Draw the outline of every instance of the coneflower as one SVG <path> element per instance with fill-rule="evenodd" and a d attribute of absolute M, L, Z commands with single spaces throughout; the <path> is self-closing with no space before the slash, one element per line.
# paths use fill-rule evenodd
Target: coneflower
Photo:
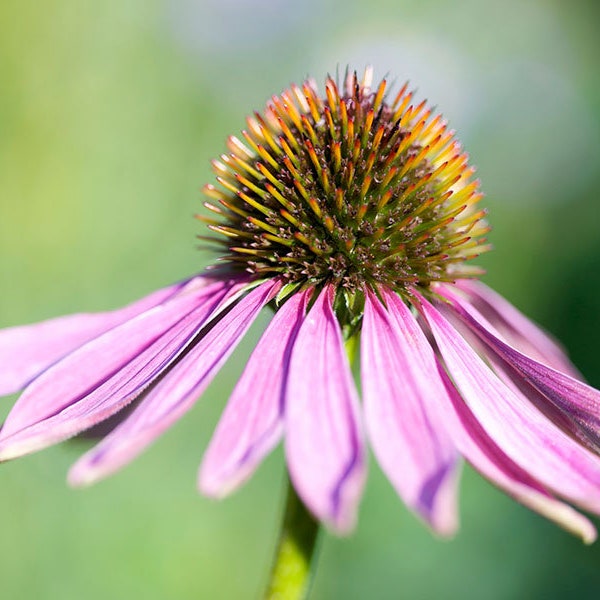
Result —
<path fill-rule="evenodd" d="M 477 207 L 482 195 L 467 156 L 441 116 L 434 116 L 425 102 L 415 103 L 406 86 L 391 96 L 384 81 L 372 88 L 370 68 L 362 78 L 350 72 L 341 86 L 328 77 L 323 95 L 311 79 L 270 99 L 264 112 L 250 117 L 241 138 L 228 138 L 228 152 L 212 163 L 219 184 L 205 186 L 211 216 L 200 216 L 212 233 L 203 239 L 218 246 L 219 258 L 213 268 L 119 310 L 100 314 L 79 314 L 0 332 L 0 394 L 25 389 L 0 431 L 0 459 L 10 459 L 49 446 L 94 426 L 138 400 L 133 412 L 73 466 L 68 479 L 75 485 L 92 483 L 128 463 L 195 403 L 264 306 L 274 309 L 274 317 L 255 348 L 221 418 L 200 469 L 199 488 L 206 496 L 223 497 L 244 482 L 282 438 L 291 484 L 286 529 L 272 581 L 273 594 L 286 588 L 284 561 L 290 560 L 288 544 L 308 563 L 320 521 L 337 534 L 352 530 L 366 475 L 367 440 L 384 472 L 406 505 L 438 534 L 450 535 L 457 529 L 457 482 L 461 457 L 506 493 L 591 543 L 596 536 L 592 523 L 569 504 L 600 514 L 599 392 L 585 384 L 557 343 L 497 294 L 476 279 L 483 272 L 469 262 L 487 250 L 485 211 Z M 361 401 L 351 373 L 351 364 L 360 350 Z M 297 598 L 307 589 L 302 579 Z"/>

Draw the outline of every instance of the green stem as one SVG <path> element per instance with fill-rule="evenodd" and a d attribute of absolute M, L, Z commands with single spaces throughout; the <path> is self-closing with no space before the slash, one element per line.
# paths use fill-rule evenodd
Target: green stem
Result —
<path fill-rule="evenodd" d="M 296 493 L 288 478 L 287 485 L 287 500 L 280 534 L 273 564 L 271 570 L 265 600 L 302 600 L 308 597 L 312 574 L 311 567 L 320 525 L 308 511 Z"/>
<path fill-rule="evenodd" d="M 297 494 L 291 482 L 288 477 L 287 482 L 287 500 L 277 547 L 264 600 L 303 600 L 308 597 L 314 565 L 313 558 L 319 531 L 319 522 L 310 514 Z M 345 337 L 345 348 L 350 364 L 352 364 L 359 345 L 359 337 L 356 333 Z"/>

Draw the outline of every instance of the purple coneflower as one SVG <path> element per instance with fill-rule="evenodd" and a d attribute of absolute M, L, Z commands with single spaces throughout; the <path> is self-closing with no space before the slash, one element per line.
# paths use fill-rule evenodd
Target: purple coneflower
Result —
<path fill-rule="evenodd" d="M 199 487 L 203 494 L 219 498 L 238 488 L 282 438 L 291 482 L 312 516 L 340 534 L 353 528 L 366 476 L 367 443 L 402 500 L 437 533 L 449 536 L 457 527 L 457 488 L 461 457 L 507 494 L 590 542 L 596 537 L 592 523 L 569 504 L 600 514 L 599 392 L 584 383 L 558 344 L 511 305 L 475 278 L 482 273 L 468 262 L 487 250 L 485 212 L 476 207 L 481 195 L 466 156 L 444 121 L 403 87 L 394 98 L 386 93 L 386 81 L 371 89 L 369 69 L 362 80 L 350 73 L 341 88 L 329 78 L 322 97 L 311 80 L 271 98 L 264 112 L 250 117 L 242 140 L 230 137 L 227 153 L 213 163 L 219 187 L 205 186 L 211 218 L 200 217 L 215 235 L 205 238 L 221 247 L 219 266 L 114 312 L 69 316 L 0 332 L 0 393 L 24 390 L 0 431 L 0 459 L 11 459 L 60 442 L 102 422 L 136 401 L 134 409 L 72 468 L 69 478 L 74 485 L 89 484 L 124 466 L 194 405 L 264 306 L 276 311 L 250 358 L 222 416 L 200 468 Z M 350 370 L 356 348 L 360 348 L 361 400 Z"/>

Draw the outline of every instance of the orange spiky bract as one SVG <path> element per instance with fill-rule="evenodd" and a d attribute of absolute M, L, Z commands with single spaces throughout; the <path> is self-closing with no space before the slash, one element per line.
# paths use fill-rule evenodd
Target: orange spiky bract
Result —
<path fill-rule="evenodd" d="M 373 91 L 370 86 L 371 72 L 368 68 L 360 81 L 356 73 L 347 74 L 343 89 L 329 76 L 325 83 L 325 97 L 320 96 L 312 79 L 271 99 L 262 115 L 257 113 L 247 119 L 248 129 L 241 134 L 245 142 L 231 136 L 227 144 L 230 153 L 212 164 L 222 191 L 211 185 L 205 186 L 205 193 L 219 204 L 204 203 L 214 216 L 200 217 L 219 238 L 210 238 L 219 244 L 231 269 L 254 273 L 258 279 L 277 275 L 292 283 L 322 285 L 330 281 L 351 294 L 367 285 L 383 284 L 405 295 L 411 285 L 427 290 L 432 282 L 478 276 L 482 271 L 465 263 L 489 249 L 484 236 L 490 229 L 484 219 L 486 211 L 474 207 L 482 197 L 467 158 L 440 115 L 432 118 L 425 101 L 415 106 L 405 84 L 390 104 L 384 79 Z"/>

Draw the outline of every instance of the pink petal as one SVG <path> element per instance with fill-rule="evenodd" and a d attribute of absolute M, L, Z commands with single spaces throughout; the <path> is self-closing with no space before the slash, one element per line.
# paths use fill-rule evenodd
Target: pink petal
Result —
<path fill-rule="evenodd" d="M 522 468 L 509 458 L 494 442 L 483 429 L 457 392 L 442 367 L 438 364 L 438 372 L 446 388 L 446 393 L 439 396 L 442 401 L 438 403 L 439 418 L 444 422 L 457 448 L 470 464 L 484 476 L 514 499 L 579 537 L 586 543 L 592 543 L 596 538 L 596 531 L 594 526 L 589 520 L 569 506 L 555 499 L 534 479 Z M 430 360 L 437 361 L 431 352 Z"/>
<path fill-rule="evenodd" d="M 11 327 L 0 331 L 0 396 L 13 393 L 25 387 L 29 382 L 55 362 L 88 341 L 110 329 L 163 302 L 178 292 L 184 284 L 178 284 L 157 291 L 121 309 L 109 312 L 77 314 L 57 318 L 26 326 Z M 197 278 L 198 281 L 209 281 Z"/>
<path fill-rule="evenodd" d="M 222 497 L 234 490 L 250 477 L 262 460 L 280 440 L 283 426 L 283 397 L 291 349 L 305 312 L 309 291 L 295 293 L 277 312 L 253 352 L 220 420 L 203 460 L 199 476 L 199 487 L 203 494 L 215 497 Z"/>
<path fill-rule="evenodd" d="M 595 529 L 589 521 L 570 507 L 555 499 L 523 469 L 510 460 L 487 435 L 456 391 L 438 361 L 431 346 L 425 337 L 417 334 L 411 340 L 410 346 L 413 350 L 413 361 L 421 366 L 429 376 L 429 384 L 436 394 L 423 395 L 422 400 L 428 414 L 435 414 L 446 429 L 454 445 L 465 458 L 482 474 L 518 501 L 555 522 L 566 529 L 581 536 L 584 541 L 591 542 L 595 539 Z"/>
<path fill-rule="evenodd" d="M 600 512 L 600 460 L 577 443 L 522 397 L 517 395 L 498 378 L 441 314 L 424 299 L 420 298 L 422 312 L 430 327 L 450 374 L 466 403 L 483 428 L 505 454 L 539 481 L 560 495 L 594 512 Z"/>
<path fill-rule="evenodd" d="M 456 469 L 457 453 L 435 405 L 444 394 L 444 388 L 437 374 L 435 362 L 431 360 L 431 350 L 425 337 L 407 306 L 395 293 L 381 288 L 382 297 L 388 308 L 388 312 L 373 293 L 367 293 L 362 330 L 361 355 L 361 375 L 366 425 L 372 447 L 380 465 L 406 504 L 442 535 L 450 535 L 456 531 L 458 525 L 456 495 L 457 474 Z"/>
<path fill-rule="evenodd" d="M 178 358 L 193 341 L 205 324 L 208 318 L 212 318 L 219 298 L 211 298 L 183 317 L 159 338 L 152 342 L 128 363 L 123 365 L 116 373 L 98 385 L 92 392 L 77 400 L 56 414 L 0 439 L 0 455 L 4 458 L 13 458 L 24 453 L 38 450 L 77 434 L 111 417 L 132 401 Z M 36 392 L 43 393 L 43 389 Z"/>
<path fill-rule="evenodd" d="M 151 390 L 131 415 L 99 444 L 84 456 L 73 466 L 69 475 L 69 481 L 74 485 L 88 484 L 112 473 L 130 461 L 192 407 L 198 397 L 204 390 L 250 326 L 263 306 L 273 298 L 280 286 L 280 282 L 271 280 L 264 283 L 251 291 L 218 320 L 191 348 L 179 361 Z"/>
<path fill-rule="evenodd" d="M 423 400 L 428 412 L 437 415 L 438 420 L 443 423 L 454 445 L 472 466 L 496 485 L 518 501 L 580 537 L 587 543 L 594 541 L 596 534 L 594 527 L 590 521 L 567 505 L 555 499 L 536 480 L 501 451 L 494 441 L 488 436 L 457 392 L 437 359 L 431 346 L 424 336 L 415 335 L 411 342 L 414 352 L 413 360 L 422 365 L 424 370 L 429 374 L 430 386 L 436 390 L 436 395 L 424 395 Z"/>
<path fill-rule="evenodd" d="M 525 396 L 529 396 L 539 409 L 547 412 L 562 422 L 564 427 L 574 436 L 597 452 L 600 450 L 600 392 L 579 380 L 558 371 L 523 354 L 500 339 L 475 308 L 450 290 L 444 290 L 444 296 L 450 300 L 456 313 L 479 337 L 485 343 L 492 358 L 500 359 L 510 368 L 514 369 L 519 375 L 523 385 L 528 384 L 534 388 L 529 395 L 524 389 Z M 553 407 L 560 412 L 549 411 Z M 496 368 L 502 369 L 504 365 L 500 365 Z"/>
<path fill-rule="evenodd" d="M 191 282 L 176 297 L 141 314 L 101 335 L 67 356 L 40 375 L 23 393 L 8 416 L 0 434 L 0 459 L 12 458 L 41 448 L 78 432 L 111 415 L 141 391 L 134 386 L 119 394 L 114 409 L 102 412 L 103 404 L 132 379 L 151 356 L 157 355 L 160 360 L 153 362 L 155 370 L 168 353 L 165 342 L 169 341 L 181 350 L 181 328 L 186 324 L 189 330 L 191 312 L 191 327 L 198 329 L 207 315 L 211 313 L 227 292 L 229 285 L 220 282 L 198 288 L 195 282 Z M 142 371 L 136 381 L 137 386 L 146 386 L 149 370 Z M 168 340 L 162 337 L 172 329 L 174 334 Z"/>
<path fill-rule="evenodd" d="M 454 286 L 442 285 L 440 289 L 457 287 L 467 294 L 471 303 L 501 334 L 508 342 L 512 346 L 524 354 L 577 378 L 582 378 L 579 372 L 569 359 L 561 345 L 547 332 L 528 318 L 504 298 L 493 290 L 479 281 L 467 280 L 458 280 Z"/>
<path fill-rule="evenodd" d="M 300 328 L 291 355 L 285 402 L 286 457 L 292 482 L 302 500 L 315 516 L 340 533 L 349 531 L 355 524 L 357 507 L 366 475 L 364 443 L 359 421 L 358 398 L 349 365 L 340 328 L 332 307 L 334 288 L 328 285 L 317 299 Z"/>

